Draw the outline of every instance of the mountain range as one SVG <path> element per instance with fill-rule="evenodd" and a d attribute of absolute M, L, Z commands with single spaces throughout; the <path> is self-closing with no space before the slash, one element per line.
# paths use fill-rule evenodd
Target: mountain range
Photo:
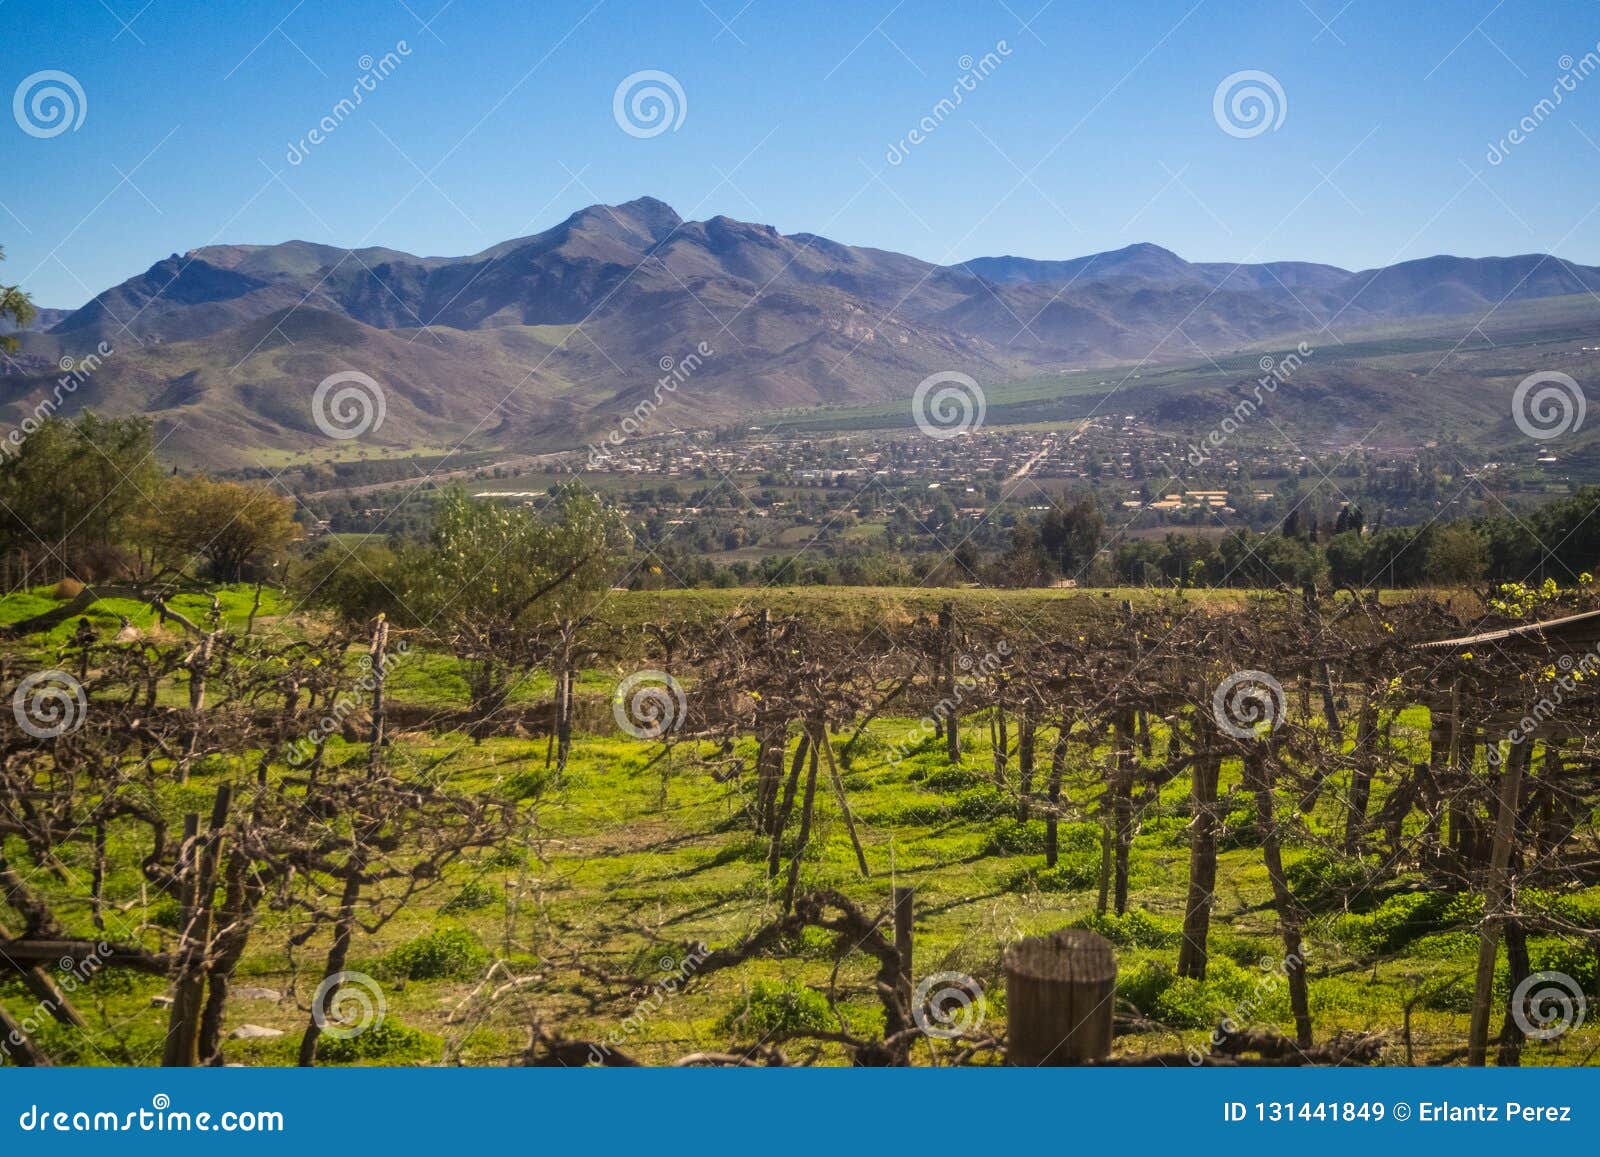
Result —
<path fill-rule="evenodd" d="M 248 465 L 258 453 L 327 445 L 312 415 L 312 392 L 331 373 L 358 370 L 384 388 L 386 419 L 362 443 L 418 451 L 457 444 L 555 449 L 581 445 L 647 398 L 661 401 L 660 428 L 725 424 L 776 411 L 905 400 L 930 372 L 958 369 L 987 384 L 1118 363 L 1173 364 L 1324 334 L 1392 333 L 1514 305 L 1600 293 L 1600 270 L 1541 254 L 1496 258 L 1432 257 L 1359 272 L 1311 262 L 1192 263 L 1152 243 L 1057 262 L 1010 256 L 976 258 L 954 266 L 722 217 L 687 222 L 659 199 L 582 209 L 551 229 L 462 257 L 420 257 L 386 248 L 345 249 L 296 240 L 274 245 L 213 245 L 168 257 L 74 311 L 43 310 L 0 375 L 0 422 L 14 426 L 56 384 L 63 359 L 111 348 L 66 400 L 66 407 L 147 413 L 157 422 L 166 454 L 210 465 Z M 657 381 L 674 368 L 678 381 L 664 393 Z"/>

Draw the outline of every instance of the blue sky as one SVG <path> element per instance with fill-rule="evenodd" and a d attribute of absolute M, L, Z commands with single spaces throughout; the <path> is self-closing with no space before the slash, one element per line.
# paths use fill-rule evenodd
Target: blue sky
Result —
<path fill-rule="evenodd" d="M 21 282 L 40 305 L 73 306 L 172 253 L 211 243 L 311 240 L 454 256 L 550 226 L 580 206 L 652 194 L 693 218 L 722 214 L 950 262 L 991 253 L 1058 259 L 1150 240 L 1196 260 L 1315 259 L 1358 269 L 1443 252 L 1474 256 L 1545 251 L 1600 265 L 1600 72 L 1572 83 L 1554 110 L 1533 111 L 1600 43 L 1600 6 L 1588 2 L 1388 4 L 1369 0 L 1140 3 L 707 0 L 669 3 L 461 0 L 64 1 L 8 8 L 0 96 L 43 69 L 70 73 L 85 94 L 82 124 L 50 137 L 28 135 L 15 116 L 0 117 L 0 279 Z M 685 94 L 682 125 L 646 139 L 624 133 L 613 116 L 613 95 L 623 78 L 647 68 L 671 74 Z M 1284 94 L 1282 124 L 1252 137 L 1229 135 L 1212 115 L 1222 79 L 1245 69 L 1271 74 Z M 285 156 L 358 82 L 364 56 L 380 58 L 404 40 L 408 54 L 298 165 Z M 986 52 L 999 62 L 945 115 L 932 110 Z M 1488 149 L 1531 114 L 1538 126 L 1493 165 Z M 930 114 L 937 127 L 893 165 L 888 152 Z"/>

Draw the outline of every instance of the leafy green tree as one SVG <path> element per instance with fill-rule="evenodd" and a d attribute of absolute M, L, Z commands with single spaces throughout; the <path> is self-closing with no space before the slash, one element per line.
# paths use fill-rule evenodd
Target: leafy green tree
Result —
<path fill-rule="evenodd" d="M 456 488 L 441 501 L 429 541 L 402 548 L 396 563 L 395 618 L 423 630 L 454 655 L 467 682 L 474 712 L 482 717 L 502 705 L 512 677 L 538 660 L 537 628 L 584 618 L 609 587 L 630 541 L 620 517 L 580 488 L 567 488 L 557 492 L 543 518 L 529 509 L 474 499 Z"/>
<path fill-rule="evenodd" d="M 1465 523 L 1453 523 L 1435 531 L 1426 552 L 1425 575 L 1430 581 L 1443 585 L 1463 585 L 1481 579 L 1487 571 L 1489 559 L 1489 545 L 1486 537 Z"/>
<path fill-rule="evenodd" d="M 19 287 L 0 285 L 0 321 L 8 320 L 19 329 L 28 325 L 35 316 L 36 312 L 29 295 L 21 291 Z M 18 345 L 18 340 L 14 334 L 0 335 L 0 351 L 9 352 L 14 351 Z M 4 261 L 4 251 L 0 248 L 0 261 Z"/>
<path fill-rule="evenodd" d="M 268 485 L 246 485 L 198 475 L 165 479 L 139 521 L 138 538 L 153 551 L 158 566 L 183 573 L 194 571 L 203 560 L 212 578 L 228 583 L 241 580 L 249 568 L 277 555 L 300 536 L 294 517 L 294 500 Z"/>
<path fill-rule="evenodd" d="M 1104 530 L 1104 520 L 1093 497 L 1086 495 L 1069 504 L 1053 505 L 1043 518 L 1039 530 L 1040 546 L 1065 575 L 1075 576 L 1092 561 L 1100 546 Z"/>
<path fill-rule="evenodd" d="M 90 411 L 73 421 L 56 416 L 48 417 L 8 455 L 0 455 L 0 547 L 39 560 L 35 568 L 40 577 L 94 579 L 113 577 L 134 565 L 129 548 L 135 524 L 150 505 L 161 476 L 154 458 L 150 423 L 141 417 L 103 418 Z"/>
<path fill-rule="evenodd" d="M 297 598 L 303 605 L 332 609 L 347 626 L 367 622 L 378 614 L 391 612 L 399 603 L 395 591 L 400 586 L 398 554 L 390 545 L 380 540 L 368 538 L 351 547 L 338 537 L 330 536 L 317 546 L 293 573 L 292 584 Z"/>
<path fill-rule="evenodd" d="M 1056 568 L 1055 561 L 1043 550 L 1038 529 L 1032 521 L 1026 518 L 1019 518 L 1012 528 L 1010 542 L 1006 551 L 997 561 L 994 573 L 994 585 L 1006 587 L 1027 587 L 1048 585 Z"/>

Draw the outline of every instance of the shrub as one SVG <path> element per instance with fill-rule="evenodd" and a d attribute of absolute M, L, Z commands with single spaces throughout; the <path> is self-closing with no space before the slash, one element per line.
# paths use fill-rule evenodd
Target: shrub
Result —
<path fill-rule="evenodd" d="M 1099 871 L 1099 856 L 1076 854 L 1061 858 L 1054 868 L 1034 868 L 1019 870 L 1006 884 L 1006 891 L 1034 890 L 1056 893 L 1078 891 L 1091 888 L 1097 884 Z"/>
<path fill-rule="evenodd" d="M 1039 821 L 1022 822 L 1012 817 L 1003 817 L 994 821 L 989 828 L 980 852 L 983 855 L 1026 854 L 1039 854 L 1045 851 L 1045 825 Z"/>
<path fill-rule="evenodd" d="M 975 771 L 958 766 L 946 766 L 927 773 L 913 772 L 908 778 L 914 781 L 920 780 L 922 786 L 930 790 L 939 791 L 958 791 L 982 785 L 982 779 Z"/>
<path fill-rule="evenodd" d="M 1247 1024 L 1271 1019 L 1285 1010 L 1287 986 L 1280 975 L 1256 968 L 1242 969 L 1226 956 L 1213 956 L 1209 962 L 1206 981 L 1177 976 L 1168 964 L 1147 960 L 1127 970 L 1118 980 L 1117 994 L 1142 1012 L 1174 1028 L 1212 1028 L 1225 1019 L 1237 1019 Z"/>
<path fill-rule="evenodd" d="M 797 983 L 778 983 L 758 980 L 747 994 L 720 1022 L 720 1028 L 745 1035 L 764 1036 L 770 1033 L 808 1029 L 825 1030 L 836 1025 L 826 998 L 822 994 Z"/>
<path fill-rule="evenodd" d="M 447 915 L 480 910 L 491 906 L 499 902 L 502 896 L 500 889 L 492 885 L 470 880 L 458 894 L 441 906 L 440 912 Z"/>
<path fill-rule="evenodd" d="M 849 949 L 850 941 L 846 940 L 841 944 L 839 935 L 819 927 L 805 926 L 797 936 L 780 939 L 762 954 L 774 959 L 831 959 L 838 956 L 840 948 Z"/>
<path fill-rule="evenodd" d="M 1180 1028 L 1202 1028 L 1212 1026 L 1226 1014 L 1225 1009 L 1217 1002 L 1205 983 L 1188 977 L 1175 976 L 1155 1000 L 1152 1012 L 1154 1018 L 1170 1026 Z"/>
<path fill-rule="evenodd" d="M 1014 806 L 1000 790 L 991 784 L 983 783 L 962 791 L 954 800 L 932 799 L 926 802 L 916 802 L 865 816 L 868 821 L 889 826 L 911 824 L 932 825 L 955 819 L 986 821 L 1010 812 Z"/>
<path fill-rule="evenodd" d="M 1231 808 L 1223 817 L 1217 833 L 1217 845 L 1220 851 L 1257 846 L 1260 842 L 1255 801 L 1250 795 L 1243 798 L 1231 797 L 1226 801 Z"/>
<path fill-rule="evenodd" d="M 1534 972 L 1546 971 L 1564 973 L 1586 991 L 1592 992 L 1596 982 L 1597 964 L 1595 951 L 1589 945 L 1558 940 L 1551 940 L 1530 944 L 1530 958 Z"/>
<path fill-rule="evenodd" d="M 1071 927 L 1087 929 L 1098 933 L 1114 944 L 1123 947 L 1151 948 L 1168 946 L 1176 943 L 1180 934 L 1164 928 L 1147 911 L 1133 908 L 1120 917 L 1110 914 L 1090 914 L 1072 922 Z"/>
<path fill-rule="evenodd" d="M 1551 915 L 1570 923 L 1590 928 L 1600 927 L 1600 890 L 1591 889 L 1577 894 L 1556 894 L 1540 889 L 1528 888 L 1520 891 L 1518 895 L 1519 905 L 1531 913 Z"/>
<path fill-rule="evenodd" d="M 882 739 L 869 730 L 854 738 L 854 744 L 846 758 L 842 750 L 840 754 L 846 765 L 861 757 L 877 755 L 888 750 L 888 744 Z"/>
<path fill-rule="evenodd" d="M 77 597 L 84 590 L 84 584 L 77 579 L 69 578 L 64 578 L 55 584 L 51 591 L 51 597 L 60 600 L 69 600 Z"/>
<path fill-rule="evenodd" d="M 1394 952 L 1420 937 L 1476 924 L 1482 913 L 1482 898 L 1440 891 L 1403 893 L 1390 896 L 1369 913 L 1348 915 L 1335 922 L 1334 936 L 1357 951 L 1372 954 Z"/>
<path fill-rule="evenodd" d="M 336 1037 L 325 1034 L 318 1038 L 317 1060 L 337 1064 L 348 1064 L 366 1060 L 382 1060 L 390 1063 L 401 1060 L 420 1060 L 431 1056 L 438 1047 L 435 1038 L 419 1030 L 406 1026 L 391 1018 L 386 1018 L 352 1037 Z"/>
<path fill-rule="evenodd" d="M 1283 950 L 1281 945 L 1235 934 L 1224 928 L 1210 931 L 1207 945 L 1208 961 L 1224 957 L 1244 967 L 1257 966 L 1263 958 L 1275 958 L 1281 955 Z"/>
<path fill-rule="evenodd" d="M 1058 824 L 1058 846 L 1061 851 L 1084 852 L 1094 852 L 1098 857 L 1102 839 L 1102 829 L 1098 824 L 1085 822 Z"/>
<path fill-rule="evenodd" d="M 1478 942 L 1477 934 L 1463 930 L 1422 936 L 1408 946 L 1408 955 L 1426 959 L 1461 960 L 1470 958 L 1476 950 Z"/>
<path fill-rule="evenodd" d="M 174 931 L 182 931 L 183 909 L 177 900 L 170 898 L 163 898 L 150 909 L 147 918 L 154 925 Z"/>
<path fill-rule="evenodd" d="M 1122 972 L 1117 979 L 1116 992 L 1117 997 L 1127 1001 L 1144 1014 L 1154 1016 L 1159 998 L 1177 977 L 1171 966 L 1158 961 L 1144 960 Z"/>
<path fill-rule="evenodd" d="M 1346 896 L 1359 893 L 1381 877 L 1381 867 L 1378 859 L 1337 856 L 1316 848 L 1288 867 L 1286 871 L 1287 881 L 1296 898 L 1311 908 L 1323 907 Z"/>
<path fill-rule="evenodd" d="M 982 784 L 963 791 L 957 796 L 953 809 L 954 813 L 961 818 L 972 820 L 987 820 L 1011 810 L 1012 804 L 1000 789 L 991 784 Z"/>
<path fill-rule="evenodd" d="M 525 867 L 527 863 L 527 854 L 523 849 L 511 846 L 494 847 L 484 858 L 483 862 L 485 866 L 503 869 L 519 869 Z"/>
<path fill-rule="evenodd" d="M 1157 815 L 1147 817 L 1141 822 L 1140 829 L 1142 834 L 1165 846 L 1186 846 L 1189 841 L 1189 817 L 1180 815 Z"/>
<path fill-rule="evenodd" d="M 479 971 L 490 959 L 475 936 L 463 929 L 439 929 L 394 948 L 383 960 L 384 970 L 392 975 L 411 980 L 424 980 L 468 977 Z"/>

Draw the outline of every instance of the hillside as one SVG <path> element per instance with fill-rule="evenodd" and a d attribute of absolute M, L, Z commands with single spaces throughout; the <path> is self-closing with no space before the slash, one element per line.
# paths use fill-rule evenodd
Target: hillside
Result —
<path fill-rule="evenodd" d="M 0 420 L 14 425 L 54 383 L 62 358 L 79 358 L 103 343 L 115 350 L 65 404 L 152 415 L 171 454 L 201 462 L 248 465 L 254 451 L 296 449 L 321 436 L 311 414 L 311 396 L 324 377 L 343 370 L 368 374 L 385 389 L 386 419 L 362 444 L 398 452 L 458 443 L 559 449 L 599 436 L 655 390 L 663 372 L 703 346 L 710 351 L 661 402 L 660 427 L 730 424 L 760 413 L 901 403 L 933 371 L 962 370 L 988 385 L 1122 363 L 1172 365 L 1216 358 L 1310 334 L 1323 346 L 1365 333 L 1451 328 L 1443 319 L 1516 305 L 1520 322 L 1538 329 L 1541 308 L 1600 290 L 1600 271 L 1543 255 L 1475 259 L 1436 257 L 1358 273 L 1313 263 L 1197 264 L 1150 243 L 1063 261 L 981 256 L 952 267 L 723 217 L 687 222 L 661 200 L 586 208 L 547 230 L 462 257 L 420 257 L 386 248 L 345 249 L 297 240 L 274 245 L 216 245 L 171 255 L 74 311 L 43 314 L 0 379 Z M 1341 393 L 1340 420 L 1357 426 L 1393 401 L 1375 394 Z M 1329 381 L 1344 392 L 1349 375 Z"/>

